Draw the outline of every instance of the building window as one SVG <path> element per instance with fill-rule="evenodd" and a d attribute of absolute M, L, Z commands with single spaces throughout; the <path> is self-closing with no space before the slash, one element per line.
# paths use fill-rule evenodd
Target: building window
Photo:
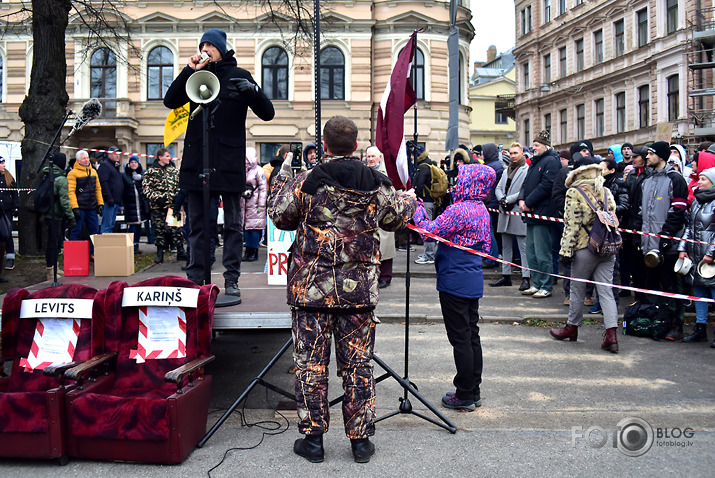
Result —
<path fill-rule="evenodd" d="M 648 127 L 649 125 L 650 108 L 649 103 L 650 98 L 649 87 L 647 84 L 638 88 L 638 93 L 639 127 L 642 128 Z"/>
<path fill-rule="evenodd" d="M 147 58 L 147 72 L 148 84 L 147 99 L 163 99 L 165 94 L 173 80 L 173 61 L 174 63 L 173 53 L 166 47 L 160 46 L 151 50 Z"/>
<path fill-rule="evenodd" d="M 544 19 L 543 23 L 547 23 L 550 22 L 551 18 L 551 0 L 543 0 L 544 10 Z"/>
<path fill-rule="evenodd" d="M 568 138 L 567 128 L 568 128 L 568 109 L 564 109 L 560 111 L 560 142 L 565 143 Z"/>
<path fill-rule="evenodd" d="M 152 166 L 156 160 L 156 155 L 158 150 L 165 147 L 163 143 L 146 143 L 146 153 L 148 156 L 146 159 L 146 164 L 147 168 Z M 166 148 L 169 152 L 171 154 L 172 158 L 176 157 L 175 150 L 175 143 L 171 143 Z"/>
<path fill-rule="evenodd" d="M 583 0 L 574 0 L 574 6 L 577 6 L 582 4 L 583 2 Z"/>
<path fill-rule="evenodd" d="M 521 11 L 521 27 L 522 35 L 526 35 L 527 33 L 531 32 L 532 28 L 531 15 L 531 7 L 530 5 Z"/>
<path fill-rule="evenodd" d="M 679 115 L 679 75 L 675 74 L 667 78 L 668 91 L 667 89 L 668 113 L 668 121 L 674 121 L 678 119 Z"/>
<path fill-rule="evenodd" d="M 594 48 L 595 64 L 599 64 L 603 62 L 603 30 L 599 30 L 594 33 Z"/>
<path fill-rule="evenodd" d="M 548 113 L 544 115 L 544 130 L 550 131 L 548 132 L 551 133 L 551 115 L 552 114 Z"/>
<path fill-rule="evenodd" d="M 416 50 L 416 61 L 413 60 L 415 66 L 410 70 L 409 79 L 411 84 L 416 94 L 418 100 L 425 100 L 425 90 L 424 85 L 425 79 L 424 75 L 425 63 L 424 55 L 418 47 Z M 416 85 L 412 74 L 416 74 L 417 80 L 417 85 Z"/>
<path fill-rule="evenodd" d="M 559 13 L 557 14 L 561 15 L 566 13 L 566 0 L 560 0 L 558 1 L 559 5 Z"/>
<path fill-rule="evenodd" d="M 530 80 L 529 63 L 525 63 L 521 66 L 523 67 L 523 71 L 524 89 L 528 89 L 530 85 Z"/>
<path fill-rule="evenodd" d="M 575 41 L 576 57 L 576 71 L 579 72 L 584 69 L 584 39 L 579 39 Z"/>
<path fill-rule="evenodd" d="M 678 26 L 678 0 L 666 0 L 666 14 L 667 34 L 670 34 L 676 31 Z"/>
<path fill-rule="evenodd" d="M 544 83 L 548 83 L 547 84 L 551 82 L 551 58 L 550 54 L 548 54 L 544 56 Z"/>
<path fill-rule="evenodd" d="M 585 104 L 581 104 L 576 106 L 576 112 L 577 140 L 585 138 Z"/>
<path fill-rule="evenodd" d="M 616 107 L 616 129 L 617 133 L 621 133 L 625 131 L 625 122 L 626 118 L 625 113 L 625 104 L 626 102 L 625 93 L 622 92 L 615 95 Z"/>
<path fill-rule="evenodd" d="M 260 155 L 259 159 L 261 164 L 268 164 L 273 156 L 275 156 L 283 143 L 260 143 L 259 150 L 260 148 Z"/>
<path fill-rule="evenodd" d="M 529 145 L 531 144 L 530 137 L 530 122 L 528 119 L 524 120 L 524 143 L 525 145 Z"/>
<path fill-rule="evenodd" d="M 117 88 L 117 79 L 116 56 L 109 48 L 99 48 L 93 52 L 90 61 L 91 79 L 90 96 L 94 98 L 105 99 L 111 98 L 112 99 L 116 98 Z M 104 116 L 110 116 L 112 117 L 116 115 L 116 101 L 102 101 Z"/>
<path fill-rule="evenodd" d="M 325 47 L 320 54 L 320 77 L 321 99 L 334 100 L 345 100 L 345 62 L 343 53 L 337 47 Z M 424 99 L 423 95 L 420 99 Z"/>
<path fill-rule="evenodd" d="M 595 116 L 595 136 L 599 137 L 604 135 L 604 99 L 599 99 L 594 102 Z"/>
<path fill-rule="evenodd" d="M 509 106 L 506 102 L 495 102 L 495 124 L 508 124 L 508 119 L 507 115 L 502 112 Z"/>
<path fill-rule="evenodd" d="M 636 12 L 637 22 L 637 39 L 639 48 L 647 45 L 648 41 L 648 13 L 646 8 L 645 8 Z"/>
<path fill-rule="evenodd" d="M 566 47 L 561 47 L 563 48 L 559 48 L 559 74 L 561 78 L 565 77 L 567 74 L 567 56 Z"/>
<path fill-rule="evenodd" d="M 264 53 L 262 57 L 262 89 L 269 99 L 278 100 L 288 100 L 288 57 L 285 51 L 279 47 L 270 47 Z"/>
<path fill-rule="evenodd" d="M 624 31 L 624 20 L 620 20 L 614 23 L 614 28 L 615 36 L 614 40 L 615 44 L 615 56 L 619 56 L 623 55 L 625 50 Z"/>

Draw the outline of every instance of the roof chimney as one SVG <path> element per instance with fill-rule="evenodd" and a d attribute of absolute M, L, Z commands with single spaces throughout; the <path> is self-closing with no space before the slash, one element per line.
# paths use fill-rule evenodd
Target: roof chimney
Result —
<path fill-rule="evenodd" d="M 496 46 L 492 45 L 488 48 L 487 53 L 487 63 L 491 62 L 496 59 L 497 53 L 497 51 Z"/>

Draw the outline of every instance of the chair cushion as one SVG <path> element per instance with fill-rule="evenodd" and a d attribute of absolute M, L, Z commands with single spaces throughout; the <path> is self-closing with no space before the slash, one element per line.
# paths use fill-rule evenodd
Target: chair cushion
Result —
<path fill-rule="evenodd" d="M 45 391 L 37 392 L 7 393 L 0 394 L 0 433 L 42 433 L 48 430 L 47 396 Z"/>

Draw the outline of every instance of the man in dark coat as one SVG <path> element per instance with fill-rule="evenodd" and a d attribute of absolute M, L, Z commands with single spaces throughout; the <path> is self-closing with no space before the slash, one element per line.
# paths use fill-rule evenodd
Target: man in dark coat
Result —
<path fill-rule="evenodd" d="M 238 286 L 243 238 L 240 211 L 240 199 L 245 189 L 245 151 L 246 143 L 245 123 L 248 107 L 265 122 L 274 118 L 274 109 L 272 103 L 259 87 L 248 71 L 238 67 L 233 50 L 227 51 L 226 42 L 226 33 L 218 29 L 210 29 L 202 36 L 199 47 L 200 52 L 189 58 L 188 64 L 177 77 L 167 91 L 164 101 L 166 107 L 174 109 L 190 102 L 185 88 L 187 81 L 195 71 L 205 70 L 215 74 L 220 81 L 220 91 L 216 100 L 204 107 L 210 112 L 208 136 L 209 164 L 214 173 L 210 179 L 211 196 L 222 196 L 224 208 L 224 246 L 223 263 L 226 294 L 241 297 Z M 190 231 L 189 238 L 190 249 L 198 253 L 191 254 L 187 274 L 188 278 L 198 284 L 204 284 L 205 268 L 211 266 L 204 263 L 204 254 L 198 252 L 204 250 L 206 237 L 210 232 L 204 231 L 202 185 L 201 173 L 203 169 L 203 122 L 199 118 L 190 121 L 186 132 L 180 176 L 180 187 L 188 190 Z M 202 52 L 208 54 L 208 60 L 201 61 Z M 198 104 L 191 102 L 191 110 L 195 109 Z"/>
<path fill-rule="evenodd" d="M 554 179 L 561 167 L 558 153 L 551 148 L 550 135 L 549 130 L 542 130 L 534 140 L 533 147 L 535 152 L 519 195 L 519 208 L 524 213 L 553 217 L 556 213 L 551 198 Z M 532 287 L 522 292 L 523 295 L 531 295 L 536 298 L 544 298 L 552 295 L 553 283 L 551 277 L 543 273 L 553 271 L 551 231 L 550 222 L 530 217 L 524 217 L 523 221 L 527 224 L 527 258 L 529 266 L 536 270 L 532 272 Z"/>
<path fill-rule="evenodd" d="M 495 170 L 496 174 L 496 181 L 490 190 L 484 201 L 486 207 L 494 210 L 489 212 L 491 223 L 491 240 L 492 238 L 490 253 L 493 257 L 498 257 L 501 251 L 501 234 L 497 234 L 496 230 L 499 213 L 494 211 L 499 211 L 499 204 L 496 199 L 495 192 L 496 186 L 500 180 L 504 170 L 504 165 L 501 161 L 499 147 L 494 143 L 487 143 L 482 146 L 484 164 Z M 496 265 L 496 262 L 492 260 L 484 260 L 484 267 L 492 267 Z"/>
<path fill-rule="evenodd" d="M 124 186 L 122 176 L 119 170 L 119 165 L 120 157 L 118 153 L 119 149 L 113 146 L 109 148 L 107 157 L 98 168 L 97 172 L 102 190 L 104 205 L 100 230 L 100 233 L 112 233 L 116 222 L 116 218 L 119 207 L 123 205 L 123 192 Z"/>

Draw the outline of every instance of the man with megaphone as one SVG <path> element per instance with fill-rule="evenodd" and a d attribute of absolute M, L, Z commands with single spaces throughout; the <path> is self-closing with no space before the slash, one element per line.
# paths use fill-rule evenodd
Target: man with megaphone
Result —
<path fill-rule="evenodd" d="M 205 108 L 209 111 L 207 139 L 210 174 L 210 193 L 212 197 L 222 196 L 224 211 L 224 251 L 223 258 L 225 286 L 225 294 L 241 298 L 238 286 L 243 238 L 240 211 L 240 198 L 245 189 L 246 116 L 249 107 L 261 120 L 270 121 L 274 116 L 273 105 L 246 69 L 238 68 L 233 49 L 227 52 L 226 33 L 218 29 L 210 29 L 203 34 L 199 46 L 199 52 L 189 58 L 187 65 L 172 83 L 164 97 L 164 105 L 172 110 L 190 102 L 192 112 L 199 107 Z M 189 243 L 192 253 L 186 276 L 199 285 L 203 284 L 210 264 L 206 264 L 202 251 L 209 245 L 206 241 L 214 231 L 204 231 L 202 189 L 204 124 L 199 117 L 190 121 L 187 128 L 180 171 L 180 188 L 188 190 L 190 231 Z M 212 73 L 195 75 L 199 71 Z M 211 228 L 215 231 L 215 218 Z"/>

